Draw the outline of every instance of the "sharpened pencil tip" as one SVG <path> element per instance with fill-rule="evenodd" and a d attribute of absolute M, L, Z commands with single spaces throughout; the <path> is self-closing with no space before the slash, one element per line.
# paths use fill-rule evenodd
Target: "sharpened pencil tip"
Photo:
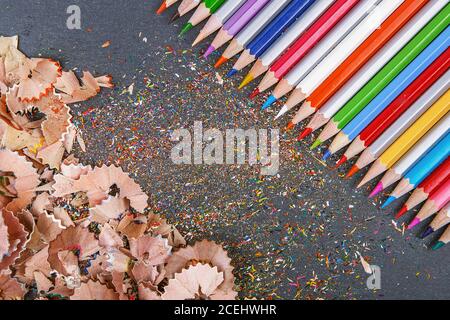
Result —
<path fill-rule="evenodd" d="M 313 150 L 320 146 L 322 143 L 322 141 L 320 139 L 316 139 L 313 143 L 310 148 L 310 150 Z"/>
<path fill-rule="evenodd" d="M 305 128 L 302 133 L 298 136 L 297 141 L 301 141 L 302 140 L 307 136 L 312 133 L 312 128 Z"/>
<path fill-rule="evenodd" d="M 396 213 L 395 219 L 398 219 L 405 214 L 408 210 L 407 206 L 405 205 L 402 206 L 402 207 L 397 214 Z"/>
<path fill-rule="evenodd" d="M 226 63 L 229 59 L 222 56 L 217 60 L 217 61 L 214 66 L 215 68 L 219 68 L 222 64 Z"/>
<path fill-rule="evenodd" d="M 330 149 L 326 150 L 322 157 L 322 160 L 325 161 L 329 158 L 330 158 L 332 154 L 330 150 L 328 150 Z"/>
<path fill-rule="evenodd" d="M 408 225 L 407 229 L 410 230 L 420 223 L 421 222 L 419 218 L 415 217 L 412 222 Z"/>
<path fill-rule="evenodd" d="M 179 35 L 180 37 L 184 35 L 186 33 L 193 28 L 193 25 L 192 24 L 188 22 L 188 23 L 185 24 L 181 31 Z"/>
<path fill-rule="evenodd" d="M 351 169 L 348 172 L 346 176 L 347 179 L 350 178 L 357 173 L 360 169 L 355 165 L 353 165 Z"/>
<path fill-rule="evenodd" d="M 343 155 L 336 164 L 335 167 L 336 170 L 338 168 L 347 161 L 347 157 L 344 155 Z"/>
<path fill-rule="evenodd" d="M 237 70 L 233 68 L 234 69 L 232 69 L 227 73 L 226 77 L 230 78 L 231 77 L 237 73 L 239 71 Z"/>
<path fill-rule="evenodd" d="M 428 226 L 426 230 L 421 234 L 420 238 L 423 239 L 425 238 L 434 232 L 433 228 L 429 226 Z"/>
<path fill-rule="evenodd" d="M 239 86 L 240 87 L 237 89 L 241 89 L 247 85 L 251 82 L 252 82 L 254 78 L 253 77 L 251 74 L 247 74 Z"/>
<path fill-rule="evenodd" d="M 396 200 L 397 198 L 393 196 L 389 196 L 387 200 L 385 201 L 381 207 L 383 209 L 384 209 Z"/>
<path fill-rule="evenodd" d="M 294 123 L 290 121 L 287 125 L 286 127 L 286 131 L 288 131 L 292 130 L 295 126 L 295 125 Z"/>
<path fill-rule="evenodd" d="M 170 22 L 171 23 L 177 20 L 178 18 L 179 20 L 180 14 L 177 12 L 171 17 Z"/>
<path fill-rule="evenodd" d="M 161 14 L 167 9 L 167 6 L 165 1 L 164 0 L 156 12 L 156 14 L 160 15 Z"/>
<path fill-rule="evenodd" d="M 205 52 L 203 56 L 205 59 L 216 50 L 215 49 L 214 47 L 210 45 Z"/>
<path fill-rule="evenodd" d="M 270 107 L 271 105 L 277 101 L 277 99 L 272 95 L 270 95 L 266 101 L 264 103 L 261 109 L 262 110 L 264 110 Z"/>
<path fill-rule="evenodd" d="M 383 190 L 383 186 L 382 182 L 379 182 L 376 186 L 372 191 L 369 196 L 369 198 L 373 198 L 374 197 L 378 194 Z"/>
<path fill-rule="evenodd" d="M 260 93 L 259 88 L 255 88 L 255 89 L 249 96 L 250 99 L 253 99 Z"/>
<path fill-rule="evenodd" d="M 432 250 L 437 250 L 441 248 L 445 245 L 445 243 L 441 241 L 438 241 L 432 248 Z"/>

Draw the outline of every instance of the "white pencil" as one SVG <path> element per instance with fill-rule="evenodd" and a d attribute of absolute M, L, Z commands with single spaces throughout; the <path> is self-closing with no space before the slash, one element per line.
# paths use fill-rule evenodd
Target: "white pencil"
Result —
<path fill-rule="evenodd" d="M 277 118 L 300 103 L 307 97 L 362 43 L 368 37 L 400 6 L 403 0 L 383 0 L 375 6 L 370 9 L 370 13 L 348 34 L 346 38 L 341 41 L 338 46 L 331 51 L 298 85 L 278 114 Z M 294 118 L 302 116 L 299 111 Z"/>
<path fill-rule="evenodd" d="M 233 1 L 227 1 L 210 17 L 205 25 L 201 30 L 192 45 L 194 46 L 207 37 L 216 31 L 220 29 L 225 22 L 237 11 L 246 0 L 235 0 Z"/>
<path fill-rule="evenodd" d="M 380 0 L 369 0 L 367 1 L 362 1 L 336 26 L 289 72 L 284 79 L 281 80 L 275 88 L 272 94 L 266 102 L 266 105 L 269 105 L 282 97 L 293 89 L 347 36 L 369 13 L 368 11 Z"/>
<path fill-rule="evenodd" d="M 255 63 L 243 81 L 241 87 L 242 87 L 265 72 L 272 64 L 294 41 L 301 36 L 303 32 L 307 29 L 333 4 L 334 0 L 319 0 L 312 7 L 308 9 L 306 13 L 291 26 Z"/>
<path fill-rule="evenodd" d="M 402 28 L 370 61 L 366 63 L 364 67 L 356 74 L 316 113 L 306 127 L 312 132 L 318 129 L 327 123 L 353 96 L 357 92 L 401 49 L 446 5 L 445 1 L 431 1 Z"/>
<path fill-rule="evenodd" d="M 267 26 L 273 18 L 277 16 L 290 1 L 291 0 L 273 0 L 233 39 L 222 55 L 216 63 L 215 66 L 217 68 L 224 63 L 239 53 L 244 50 L 247 45 L 261 30 Z"/>
<path fill-rule="evenodd" d="M 415 164 L 422 156 L 426 154 L 429 149 L 443 137 L 446 135 L 450 127 L 450 114 L 448 114 L 443 118 L 429 131 L 398 161 L 387 171 L 372 193 L 374 195 L 387 188 L 401 178 L 407 170 Z"/>
<path fill-rule="evenodd" d="M 447 91 L 450 85 L 450 71 L 447 71 L 434 85 L 409 108 L 371 145 L 361 154 L 354 167 L 355 169 L 360 170 L 374 161 L 402 134 L 431 106 Z"/>

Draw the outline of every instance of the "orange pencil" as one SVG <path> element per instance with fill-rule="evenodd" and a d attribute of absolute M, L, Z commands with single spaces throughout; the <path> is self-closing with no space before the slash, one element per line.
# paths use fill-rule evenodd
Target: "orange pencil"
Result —
<path fill-rule="evenodd" d="M 320 108 L 364 65 L 413 17 L 429 0 L 406 0 L 403 4 L 396 9 L 381 25 L 378 29 L 369 36 L 341 65 L 307 98 L 305 102 L 299 110 L 296 116 L 296 124 L 306 118 Z M 309 133 L 307 131 L 302 138 Z"/>

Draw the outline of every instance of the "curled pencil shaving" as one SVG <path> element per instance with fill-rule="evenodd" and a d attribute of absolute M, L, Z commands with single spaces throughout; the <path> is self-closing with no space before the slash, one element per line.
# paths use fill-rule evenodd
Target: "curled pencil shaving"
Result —
<path fill-rule="evenodd" d="M 62 175 L 55 176 L 56 183 L 53 186 L 55 191 L 54 196 L 60 197 L 71 193 L 82 192 L 86 192 L 91 206 L 101 205 L 103 201 L 107 199 L 112 187 L 115 186 L 119 189 L 118 196 L 123 199 L 125 198 L 130 201 L 130 206 L 139 212 L 143 212 L 147 206 L 148 196 L 142 190 L 139 185 L 134 182 L 122 169 L 114 166 L 104 166 L 100 167 L 96 167 L 92 170 L 88 170 L 86 174 L 80 175 L 79 179 L 72 179 Z"/>
<path fill-rule="evenodd" d="M 173 279 L 170 279 L 168 284 L 162 297 L 163 300 L 183 300 L 187 299 L 208 300 L 221 300 L 234 299 L 236 293 L 232 291 L 226 291 L 220 288 L 220 286 L 224 281 L 224 276 L 223 272 L 219 272 L 217 266 L 213 267 L 207 264 L 199 264 L 195 265 L 183 270 L 179 273 L 175 274 Z"/>
<path fill-rule="evenodd" d="M 81 85 L 73 71 L 63 72 L 59 63 L 51 59 L 43 58 L 27 58 L 18 48 L 18 37 L 0 37 L 0 147 L 5 147 L 10 150 L 19 151 L 34 161 L 48 166 L 53 169 L 59 169 L 66 152 L 71 153 L 75 139 L 84 152 L 86 147 L 79 131 L 73 124 L 71 120 L 70 109 L 67 104 L 86 100 L 93 97 L 103 88 L 113 88 L 111 76 L 94 77 L 88 70 L 83 73 Z"/>
<path fill-rule="evenodd" d="M 211 294 L 203 282 L 197 294 L 203 298 L 202 290 L 207 291 L 209 297 L 235 298 L 236 294 L 229 282 L 234 281 L 230 260 L 222 247 L 210 241 L 186 247 L 186 241 L 177 229 L 161 216 L 149 210 L 148 197 L 133 179 L 119 167 L 104 165 L 100 167 L 84 166 L 70 153 L 76 140 L 83 152 L 87 149 L 80 132 L 73 123 L 68 104 L 92 98 L 103 88 L 112 88 L 111 76 L 94 77 L 90 72 L 84 72 L 80 82 L 74 72 L 62 72 L 58 63 L 50 59 L 26 57 L 18 48 L 18 37 L 0 37 L 0 299 L 23 299 L 27 292 L 27 298 L 39 300 L 60 298 L 79 299 L 160 300 L 167 290 L 168 281 L 178 274 L 202 264 L 218 273 L 221 281 Z M 181 258 L 168 263 L 180 251 Z"/>
<path fill-rule="evenodd" d="M 0 228 L 5 232 L 5 226 L 8 240 L 7 248 L 7 252 L 0 256 L 0 271 L 7 269 L 15 263 L 16 259 L 18 259 L 21 253 L 24 249 L 28 234 L 23 226 L 20 222 L 18 218 L 14 216 L 12 212 L 6 209 L 1 209 L 0 214 L 2 217 Z"/>
<path fill-rule="evenodd" d="M 0 177 L 9 182 L 6 185 L 11 193 L 7 194 L 3 193 L 9 200 L 4 209 L 14 212 L 17 212 L 23 209 L 28 205 L 29 205 L 36 194 L 36 188 L 40 183 L 39 176 L 36 169 L 33 166 L 31 162 L 26 161 L 26 158 L 16 153 L 6 149 L 0 150 Z M 9 179 L 4 178 L 9 176 Z M 0 194 L 2 194 L 1 189 Z"/>
<path fill-rule="evenodd" d="M 0 300 L 18 300 L 23 298 L 25 293 L 25 291 L 22 286 L 17 280 L 13 278 L 8 274 L 0 273 Z"/>
<path fill-rule="evenodd" d="M 208 264 L 214 267 L 217 267 L 220 272 L 223 272 L 224 276 L 224 280 L 220 287 L 223 289 L 230 290 L 233 288 L 234 284 L 233 266 L 231 264 L 231 260 L 228 256 L 226 251 L 219 245 L 212 241 L 204 240 L 196 243 L 192 246 L 188 246 L 179 250 L 172 255 L 167 262 L 166 270 L 168 278 L 172 278 L 175 273 L 181 272 L 182 269 L 198 263 Z"/>

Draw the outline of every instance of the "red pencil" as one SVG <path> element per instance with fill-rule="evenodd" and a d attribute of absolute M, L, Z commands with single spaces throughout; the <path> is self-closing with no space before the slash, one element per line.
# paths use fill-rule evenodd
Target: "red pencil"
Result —
<path fill-rule="evenodd" d="M 352 143 L 340 160 L 338 161 L 337 166 L 342 164 L 349 159 L 355 156 L 369 146 L 388 128 L 419 98 L 447 71 L 450 66 L 450 47 L 442 54 L 415 80 L 380 114 L 368 125 Z"/>
<path fill-rule="evenodd" d="M 276 60 L 264 77 L 258 87 L 252 94 L 253 97 L 260 92 L 262 92 L 278 82 L 286 74 L 339 22 L 360 0 L 339 0 L 329 8 L 308 30 L 303 33 L 301 37 L 297 39 L 287 51 Z"/>
<path fill-rule="evenodd" d="M 420 183 L 406 202 L 398 213 L 396 218 L 399 218 L 407 212 L 413 208 L 427 199 L 429 195 L 442 185 L 450 176 L 450 156 L 439 166 L 425 179 Z"/>

